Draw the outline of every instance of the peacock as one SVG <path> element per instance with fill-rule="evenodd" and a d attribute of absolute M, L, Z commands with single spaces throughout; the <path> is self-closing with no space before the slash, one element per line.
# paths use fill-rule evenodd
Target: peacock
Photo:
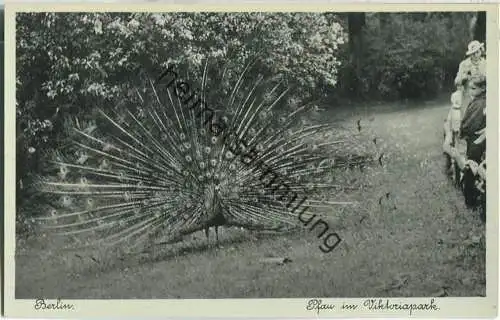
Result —
<path fill-rule="evenodd" d="M 204 231 L 208 242 L 210 228 L 214 228 L 217 242 L 219 227 L 234 227 L 257 231 L 288 232 L 300 228 L 299 214 L 332 212 L 332 206 L 339 203 L 331 200 L 338 186 L 333 183 L 332 170 L 350 165 L 334 155 L 344 141 L 334 138 L 332 124 L 315 123 L 306 116 L 314 111 L 314 101 L 291 105 L 286 97 L 290 90 L 282 80 L 265 81 L 261 74 L 252 79 L 248 63 L 232 87 L 222 89 L 210 82 L 210 69 L 205 62 L 199 87 L 189 100 L 183 93 L 171 65 L 161 78 L 142 74 L 144 86 L 133 90 L 134 97 L 112 108 L 97 108 L 96 114 L 85 121 L 74 119 L 72 132 L 73 142 L 68 146 L 61 146 L 51 157 L 49 173 L 39 177 L 35 187 L 49 199 L 46 212 L 35 220 L 47 235 L 61 235 L 73 245 L 124 246 L 130 247 L 161 242 L 174 243 L 195 232 Z M 194 107 L 196 98 L 210 106 L 210 114 Z M 223 78 L 226 73 L 225 68 L 217 74 Z M 192 79 L 191 86 L 197 83 Z"/>

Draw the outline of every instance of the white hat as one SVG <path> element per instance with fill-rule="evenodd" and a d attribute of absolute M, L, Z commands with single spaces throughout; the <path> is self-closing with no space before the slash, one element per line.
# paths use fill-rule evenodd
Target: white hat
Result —
<path fill-rule="evenodd" d="M 479 42 L 480 41 L 475 40 L 471 42 L 470 42 L 468 46 L 468 50 L 466 53 L 466 55 L 470 55 L 476 52 L 481 49 L 482 49 L 484 44 Z"/>

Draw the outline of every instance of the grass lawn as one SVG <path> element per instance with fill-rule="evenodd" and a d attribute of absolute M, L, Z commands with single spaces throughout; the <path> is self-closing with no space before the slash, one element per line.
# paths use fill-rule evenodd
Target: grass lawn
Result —
<path fill-rule="evenodd" d="M 167 248 L 158 248 L 155 252 L 138 256 L 121 256 L 108 252 L 62 252 L 39 239 L 18 239 L 16 258 L 16 298 L 25 299 L 38 297 L 71 299 L 184 298 L 268 298 L 402 296 L 409 297 L 436 296 L 446 291 L 449 296 L 485 296 L 485 261 L 484 228 L 477 213 L 465 208 L 462 195 L 452 185 L 443 173 L 442 136 L 443 120 L 448 110 L 447 102 L 435 102 L 414 106 L 389 106 L 367 109 L 361 108 L 328 112 L 330 119 L 341 118 L 344 127 L 356 128 L 358 119 L 368 144 L 376 137 L 378 151 L 384 153 L 382 166 L 376 164 L 361 171 L 356 169 L 334 173 L 337 183 L 358 189 L 339 191 L 333 198 L 340 201 L 357 201 L 358 205 L 332 207 L 329 217 L 330 226 L 343 240 L 336 249 L 326 255 L 318 248 L 323 240 L 317 238 L 317 233 L 306 230 L 302 233 L 276 236 L 256 234 L 238 230 L 221 229 L 219 246 L 207 246 L 203 232 L 193 236 L 190 242 Z M 269 263 L 265 257 L 287 257 L 292 261 L 284 264 Z"/>

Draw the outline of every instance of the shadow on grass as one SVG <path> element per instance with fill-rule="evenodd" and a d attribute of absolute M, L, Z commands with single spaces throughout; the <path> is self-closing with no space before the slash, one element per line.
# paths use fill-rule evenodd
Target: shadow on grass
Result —
<path fill-rule="evenodd" d="M 34 276 L 38 273 L 43 278 L 47 272 L 64 273 L 71 278 L 79 278 L 83 276 L 94 275 L 98 272 L 102 273 L 151 265 L 158 263 L 169 263 L 181 259 L 195 257 L 201 255 L 215 255 L 219 253 L 226 254 L 230 252 L 238 251 L 244 247 L 261 246 L 265 241 L 276 240 L 285 236 L 299 237 L 308 232 L 304 230 L 274 233 L 225 229 L 223 238 L 216 243 L 213 237 L 208 241 L 193 234 L 188 240 L 181 243 L 156 245 L 141 251 L 127 252 L 121 248 L 100 248 L 92 247 L 76 249 L 59 249 L 55 246 L 48 250 L 44 250 L 31 248 L 21 253 L 16 254 L 16 265 L 23 270 L 23 274 L 29 273 Z M 33 261 L 38 261 L 35 267 Z"/>

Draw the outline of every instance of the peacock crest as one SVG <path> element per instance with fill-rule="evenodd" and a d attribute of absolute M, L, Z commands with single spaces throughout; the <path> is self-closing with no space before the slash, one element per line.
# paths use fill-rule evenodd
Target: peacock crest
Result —
<path fill-rule="evenodd" d="M 313 102 L 287 108 L 286 94 L 289 90 L 282 81 L 265 82 L 261 76 L 255 81 L 248 75 L 249 63 L 227 95 L 220 94 L 228 90 L 215 87 L 220 82 L 210 85 L 206 62 L 198 96 L 213 103 L 213 116 L 192 107 L 171 88 L 166 88 L 165 83 L 143 76 L 146 85 L 141 89 L 135 89 L 135 97 L 113 108 L 97 109 L 96 116 L 87 122 L 73 121 L 74 144 L 62 147 L 52 157 L 51 172 L 40 179 L 36 187 L 47 195 L 50 205 L 43 216 L 36 219 L 48 234 L 57 234 L 85 245 L 115 246 L 120 245 L 134 246 L 161 238 L 175 239 L 204 229 L 207 234 L 210 227 L 237 227 L 255 230 L 285 231 L 300 228 L 299 210 L 289 210 L 292 200 L 311 211 L 332 210 L 335 186 L 332 182 L 332 169 L 344 165 L 335 161 L 334 152 L 340 142 L 332 137 L 332 125 L 311 123 L 304 115 L 313 108 Z M 286 191 L 271 181 L 276 175 L 286 180 Z"/>

